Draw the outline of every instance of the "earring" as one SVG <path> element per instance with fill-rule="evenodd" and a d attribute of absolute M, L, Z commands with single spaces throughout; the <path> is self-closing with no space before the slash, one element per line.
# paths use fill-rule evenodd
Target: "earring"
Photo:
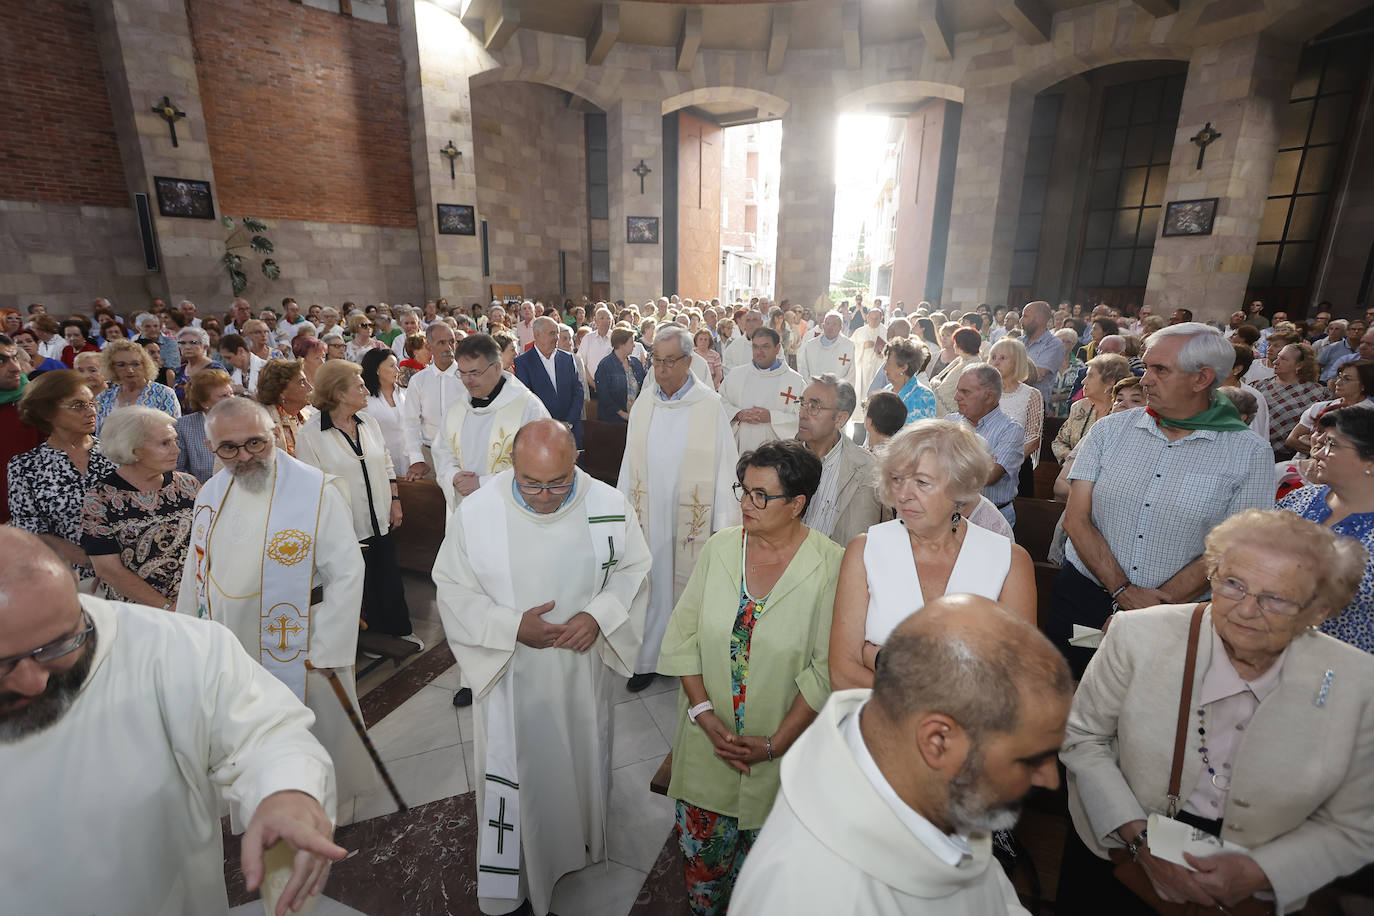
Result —
<path fill-rule="evenodd" d="M 951 533 L 957 533 L 959 523 L 962 517 L 961 513 L 957 507 L 951 516 Z"/>

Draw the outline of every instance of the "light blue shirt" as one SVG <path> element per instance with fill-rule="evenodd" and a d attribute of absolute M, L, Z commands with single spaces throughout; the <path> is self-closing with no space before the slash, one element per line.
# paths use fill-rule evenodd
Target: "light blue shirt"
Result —
<path fill-rule="evenodd" d="M 681 388 L 671 396 L 665 395 L 661 388 L 655 387 L 655 392 L 658 398 L 663 401 L 668 402 L 681 400 L 694 384 L 694 376 L 689 372 L 687 379 Z M 690 355 L 686 358 L 690 359 Z"/>
<path fill-rule="evenodd" d="M 519 490 L 517 482 L 512 477 L 512 493 L 518 504 L 525 509 L 535 514 L 542 514 L 536 509 L 530 505 Z M 568 503 L 575 495 L 577 480 L 576 473 L 574 470 L 573 484 L 572 487 L 558 508 L 560 509 Z"/>
<path fill-rule="evenodd" d="M 995 407 L 976 424 L 971 424 L 968 418 L 959 413 L 949 414 L 946 419 L 970 424 L 987 445 L 994 461 L 1004 469 L 1004 475 L 993 484 L 985 486 L 982 492 L 1006 516 L 1018 489 L 1020 468 L 1025 459 L 1024 452 L 1024 428 L 1009 417 L 999 407 Z M 1014 520 L 1014 516 L 1008 516 L 1009 522 Z"/>

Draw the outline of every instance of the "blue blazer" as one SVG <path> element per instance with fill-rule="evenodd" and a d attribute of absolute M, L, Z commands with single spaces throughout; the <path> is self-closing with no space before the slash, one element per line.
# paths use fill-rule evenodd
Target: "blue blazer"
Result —
<path fill-rule="evenodd" d="M 553 418 L 569 424 L 575 437 L 577 448 L 582 449 L 584 392 L 572 355 L 561 350 L 555 350 L 554 357 L 557 391 L 553 387 L 538 351 L 532 347 L 514 359 L 513 375 L 540 399 Z"/>
<path fill-rule="evenodd" d="M 618 357 L 612 353 L 605 356 L 595 370 L 595 382 L 597 393 L 597 406 L 598 420 L 617 423 L 628 423 L 625 419 L 619 416 L 618 411 L 627 410 L 628 389 L 624 372 Z M 646 371 L 641 362 L 634 357 L 629 357 L 629 363 L 634 374 L 642 389 Z"/>

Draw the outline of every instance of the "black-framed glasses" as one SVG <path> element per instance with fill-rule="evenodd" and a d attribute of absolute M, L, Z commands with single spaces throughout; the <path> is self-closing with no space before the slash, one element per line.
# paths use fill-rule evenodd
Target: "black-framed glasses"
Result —
<path fill-rule="evenodd" d="M 0 659 L 0 679 L 7 677 L 22 660 L 31 659 L 41 665 L 49 664 L 79 649 L 85 643 L 95 626 L 83 608 L 81 629 L 76 632 L 60 638 L 28 652 Z"/>
<path fill-rule="evenodd" d="M 251 455 L 258 455 L 263 453 L 270 443 L 269 439 L 258 437 L 252 437 L 241 443 L 222 443 L 214 449 L 215 454 L 223 460 L 230 460 L 236 457 L 241 449 L 246 451 Z"/>
<path fill-rule="evenodd" d="M 554 496 L 565 496 L 572 490 L 573 486 L 572 480 L 566 483 L 550 485 L 541 485 L 516 481 L 516 487 L 521 494 L 528 497 L 539 496 L 545 492 Z"/>
<path fill-rule="evenodd" d="M 481 369 L 466 371 L 459 370 L 457 374 L 463 379 L 475 380 L 481 377 L 490 370 L 493 366 L 500 365 L 499 361 L 495 363 L 490 363 Z"/>
<path fill-rule="evenodd" d="M 1312 602 L 1301 603 L 1275 595 L 1266 593 L 1253 595 L 1257 605 L 1262 611 L 1281 616 L 1296 616 Z M 1214 593 L 1230 600 L 1239 601 L 1252 594 L 1244 583 L 1234 578 L 1217 576 L 1209 579 Z"/>
<path fill-rule="evenodd" d="M 791 499 L 787 494 L 769 494 L 760 488 L 752 489 L 746 489 L 742 483 L 737 482 L 731 486 L 736 499 L 742 501 L 747 496 L 754 507 L 758 509 L 764 509 L 770 501 L 777 499 Z"/>
<path fill-rule="evenodd" d="M 812 399 L 808 400 L 800 400 L 799 406 L 801 410 L 809 413 L 820 413 L 828 411 L 837 411 L 839 407 L 827 407 L 822 402 L 817 399 Z"/>

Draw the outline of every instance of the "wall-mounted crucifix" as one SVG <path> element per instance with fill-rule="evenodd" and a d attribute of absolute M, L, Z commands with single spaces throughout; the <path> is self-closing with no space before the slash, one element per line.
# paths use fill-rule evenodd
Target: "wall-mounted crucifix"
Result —
<path fill-rule="evenodd" d="M 1222 136 L 1221 132 L 1213 128 L 1209 121 L 1197 134 L 1189 139 L 1199 147 L 1199 151 L 1196 169 L 1202 169 L 1206 147 Z"/>
<path fill-rule="evenodd" d="M 455 165 L 456 159 L 462 155 L 461 151 L 455 146 L 451 139 L 445 147 L 440 148 L 439 152 L 448 159 L 450 166 L 450 176 L 452 181 L 456 178 L 455 169 Z"/>
<path fill-rule="evenodd" d="M 644 184 L 645 177 L 652 172 L 643 159 L 640 162 L 632 171 L 639 176 L 641 184 L 641 194 L 645 193 Z"/>
<path fill-rule="evenodd" d="M 179 147 L 175 126 L 175 122 L 185 117 L 185 112 L 178 109 L 174 104 L 170 102 L 169 97 L 165 95 L 159 103 L 151 108 L 152 112 L 163 118 L 168 124 L 172 146 Z"/>

